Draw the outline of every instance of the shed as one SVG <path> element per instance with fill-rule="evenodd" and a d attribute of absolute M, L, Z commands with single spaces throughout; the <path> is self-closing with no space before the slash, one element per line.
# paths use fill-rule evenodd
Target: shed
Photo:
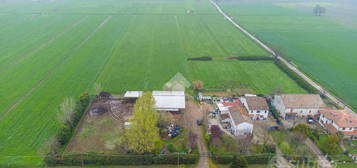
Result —
<path fill-rule="evenodd" d="M 164 111 L 180 111 L 181 109 L 185 109 L 185 92 L 183 91 L 153 91 L 152 94 L 155 100 L 155 105 L 157 109 L 157 110 Z"/>

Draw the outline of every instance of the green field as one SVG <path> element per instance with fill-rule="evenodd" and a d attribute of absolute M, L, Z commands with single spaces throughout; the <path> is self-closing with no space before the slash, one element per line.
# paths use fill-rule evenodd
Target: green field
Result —
<path fill-rule="evenodd" d="M 224 2 L 220 1 L 220 4 L 226 12 L 230 14 L 236 21 L 246 28 L 256 36 L 278 52 L 287 59 L 291 60 L 302 70 L 335 94 L 343 99 L 348 104 L 357 109 L 357 74 L 356 76 L 357 69 L 357 36 L 356 15 L 357 5 L 346 4 L 338 1 L 319 1 L 315 2 L 299 1 L 300 2 L 276 1 L 272 0 L 272 2 L 267 1 L 243 2 Z M 317 3 L 326 8 L 327 13 L 321 17 L 313 16 L 312 9 Z"/>
<path fill-rule="evenodd" d="M 180 71 L 188 80 L 203 80 L 207 89 L 226 89 L 226 83 L 231 88 L 239 88 L 249 89 L 257 93 L 271 93 L 278 88 L 290 93 L 298 93 L 305 92 L 285 74 L 278 69 L 272 62 L 261 61 L 257 62 L 242 62 L 223 59 L 232 56 L 269 56 L 265 51 L 231 25 L 205 0 L 198 1 L 192 0 L 145 0 L 80 0 L 74 1 L 65 0 L 36 2 L 30 1 L 0 1 L 0 147 L 0 165 L 40 165 L 42 159 L 41 155 L 45 153 L 44 145 L 49 138 L 54 135 L 60 125 L 57 121 L 59 104 L 68 96 L 77 97 L 84 92 L 90 92 L 96 82 L 102 84 L 105 90 L 115 93 L 121 93 L 127 90 L 146 90 L 161 89 L 165 82 Z M 218 59 L 211 62 L 187 62 L 186 58 L 208 56 Z M 193 10 L 192 14 L 187 14 L 186 10 Z"/>

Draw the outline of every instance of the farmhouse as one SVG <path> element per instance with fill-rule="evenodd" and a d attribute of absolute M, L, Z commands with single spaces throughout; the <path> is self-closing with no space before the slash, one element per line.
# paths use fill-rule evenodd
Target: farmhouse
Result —
<path fill-rule="evenodd" d="M 155 106 L 157 110 L 162 111 L 170 111 L 177 112 L 183 109 L 185 109 L 185 92 L 183 91 L 153 91 L 152 94 L 155 101 Z M 124 98 L 131 99 L 136 99 L 141 96 L 143 92 L 141 91 L 127 91 L 124 96 Z"/>
<path fill-rule="evenodd" d="M 320 110 L 320 112 L 319 123 L 324 127 L 331 133 L 334 133 L 339 131 L 343 133 L 345 137 L 347 137 L 353 140 L 357 140 L 357 116 L 356 114 L 352 112 L 347 110 L 342 110 L 327 109 L 323 110 Z"/>
<path fill-rule="evenodd" d="M 244 97 L 240 97 L 240 100 L 243 104 L 247 110 L 251 119 L 256 120 L 264 120 L 268 118 L 269 111 L 269 107 L 265 98 L 254 95 L 245 95 Z"/>
<path fill-rule="evenodd" d="M 280 112 L 281 116 L 285 119 L 294 119 L 296 116 L 301 117 L 308 117 L 317 116 L 319 111 L 325 107 L 325 105 L 321 98 L 318 94 L 283 94 L 279 95 L 275 95 L 273 99 L 273 104 L 278 111 Z"/>
<path fill-rule="evenodd" d="M 221 102 L 217 103 L 218 108 L 220 112 L 220 115 L 221 121 L 226 129 L 230 131 L 233 135 L 238 136 L 247 135 L 252 134 L 253 130 L 253 125 L 250 118 L 249 119 L 248 113 L 245 109 L 243 104 L 238 100 L 233 101 L 235 102 Z"/>

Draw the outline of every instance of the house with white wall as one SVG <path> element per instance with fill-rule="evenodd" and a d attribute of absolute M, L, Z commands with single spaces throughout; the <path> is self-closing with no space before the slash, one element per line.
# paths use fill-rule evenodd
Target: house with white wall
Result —
<path fill-rule="evenodd" d="M 249 135 L 253 133 L 253 125 L 248 113 L 245 109 L 243 104 L 238 100 L 233 101 L 235 102 L 218 102 L 217 105 L 220 112 L 221 121 L 224 126 L 223 127 L 230 131 L 233 135 L 238 136 L 242 136 Z"/>
<path fill-rule="evenodd" d="M 279 95 L 275 95 L 273 98 L 273 105 L 284 119 L 293 119 L 296 117 L 311 117 L 318 116 L 320 110 L 326 107 L 323 101 L 320 96 L 321 95 L 315 94 L 281 94 Z"/>
<path fill-rule="evenodd" d="M 341 132 L 345 135 L 344 136 L 353 140 L 357 140 L 357 115 L 353 112 L 346 110 L 324 109 L 326 110 L 320 110 L 320 112 L 319 123 L 331 133 Z"/>
<path fill-rule="evenodd" d="M 240 100 L 247 110 L 251 119 L 254 120 L 264 120 L 268 118 L 269 111 L 269 107 L 267 102 L 265 98 L 254 95 L 245 95 L 244 97 L 240 97 Z"/>

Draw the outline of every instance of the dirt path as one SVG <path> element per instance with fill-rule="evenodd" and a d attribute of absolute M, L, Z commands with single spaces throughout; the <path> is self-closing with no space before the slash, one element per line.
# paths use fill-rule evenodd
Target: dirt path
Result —
<path fill-rule="evenodd" d="M 245 34 L 262 47 L 271 54 L 281 61 L 302 78 L 311 85 L 322 93 L 332 101 L 342 107 L 352 112 L 352 108 L 351 110 L 346 103 L 345 103 L 340 99 L 329 92 L 320 85 L 314 81 L 300 70 L 293 65 L 282 57 L 277 54 L 270 48 L 250 33 L 238 24 L 227 15 L 217 4 L 214 0 L 210 0 L 211 3 L 218 11 L 220 13 L 230 22 L 237 28 Z"/>
<path fill-rule="evenodd" d="M 332 166 L 330 162 L 324 157 L 322 152 L 321 151 L 316 145 L 310 138 L 307 138 L 304 142 L 306 146 L 308 146 L 312 153 L 313 152 L 318 158 L 318 163 L 319 167 L 326 168 L 332 168 Z"/>
<path fill-rule="evenodd" d="M 294 167 L 290 164 L 289 163 L 283 156 L 283 154 L 278 147 L 277 149 L 276 147 L 276 167 L 279 168 L 292 168 Z"/>
<path fill-rule="evenodd" d="M 186 126 L 188 126 L 190 130 L 197 135 L 197 144 L 200 155 L 200 158 L 198 163 L 197 168 L 209 168 L 208 160 L 209 158 L 208 151 L 206 145 L 204 141 L 203 135 L 201 127 L 200 127 L 196 124 L 196 120 L 202 119 L 204 116 L 203 108 L 202 110 L 199 105 L 191 101 L 188 101 L 186 104 L 186 110 L 184 114 L 184 119 Z"/>

